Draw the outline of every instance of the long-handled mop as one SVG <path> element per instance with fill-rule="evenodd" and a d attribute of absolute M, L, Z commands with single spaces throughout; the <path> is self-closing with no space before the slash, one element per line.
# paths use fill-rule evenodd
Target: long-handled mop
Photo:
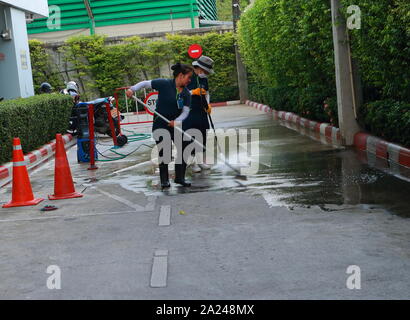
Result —
<path fill-rule="evenodd" d="M 144 106 L 153 113 L 165 121 L 169 124 L 171 122 L 167 118 L 162 115 L 155 110 L 153 110 L 146 104 L 141 100 L 138 98 L 134 96 L 132 96 L 135 101 L 143 105 Z M 230 168 L 234 171 L 235 171 L 237 175 L 235 177 L 236 179 L 247 180 L 247 177 L 241 174 L 239 169 L 235 168 L 227 162 L 224 158 L 219 155 L 220 160 L 221 160 Z M 180 128 L 176 126 L 174 128 L 184 135 L 192 141 L 193 141 L 204 150 L 206 151 L 206 150 L 205 146 Z"/>

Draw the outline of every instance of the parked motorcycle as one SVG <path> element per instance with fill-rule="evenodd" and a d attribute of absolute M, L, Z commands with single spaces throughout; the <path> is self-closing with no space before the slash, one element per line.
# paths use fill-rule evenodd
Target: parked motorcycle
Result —
<path fill-rule="evenodd" d="M 111 97 L 106 98 L 101 98 L 93 101 L 94 109 L 94 128 L 95 132 L 112 136 L 112 134 L 107 111 L 106 104 L 108 102 L 110 106 L 110 110 L 114 125 L 115 130 L 115 134 L 117 137 L 118 145 L 123 146 L 127 141 L 126 136 L 120 135 L 120 121 L 125 118 L 122 116 L 118 117 L 114 107 L 115 98 Z M 69 129 L 71 134 L 81 136 L 83 136 L 86 126 L 88 126 L 88 110 L 88 105 L 79 101 L 79 93 L 77 84 L 73 81 L 67 82 L 67 87 L 60 92 L 64 94 L 71 95 L 73 98 L 74 103 L 70 119 L 70 125 Z"/>

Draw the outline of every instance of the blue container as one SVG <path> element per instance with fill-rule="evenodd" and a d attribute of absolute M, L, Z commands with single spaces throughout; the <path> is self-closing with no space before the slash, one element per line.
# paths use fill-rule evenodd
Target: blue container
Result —
<path fill-rule="evenodd" d="M 90 140 L 88 139 L 79 139 L 81 138 L 77 139 L 77 159 L 78 163 L 83 163 L 90 162 L 90 153 L 89 155 Z M 98 155 L 97 151 L 95 147 L 95 140 L 94 142 L 95 161 L 96 160 L 98 160 Z"/>

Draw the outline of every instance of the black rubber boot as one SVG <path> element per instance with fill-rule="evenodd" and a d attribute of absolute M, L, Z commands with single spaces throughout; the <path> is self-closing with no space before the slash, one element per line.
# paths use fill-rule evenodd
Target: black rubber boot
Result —
<path fill-rule="evenodd" d="M 191 183 L 190 182 L 185 180 L 185 173 L 187 165 L 185 163 L 183 164 L 175 164 L 175 178 L 174 182 L 181 185 L 185 187 L 190 187 L 191 185 Z"/>
<path fill-rule="evenodd" d="M 168 165 L 166 164 L 160 164 L 159 167 L 160 173 L 161 189 L 170 188 L 170 185 L 168 171 Z"/>

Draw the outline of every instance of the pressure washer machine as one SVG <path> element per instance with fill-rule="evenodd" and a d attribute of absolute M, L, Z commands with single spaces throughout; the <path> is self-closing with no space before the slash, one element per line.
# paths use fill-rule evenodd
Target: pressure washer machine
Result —
<path fill-rule="evenodd" d="M 77 123 L 76 122 L 77 134 L 77 159 L 78 163 L 86 162 L 90 162 L 90 139 L 89 124 L 88 113 L 89 103 L 78 103 L 75 107 L 74 111 Z M 95 153 L 95 159 L 98 159 L 97 149 L 94 147 Z M 95 139 L 94 141 L 94 145 L 95 147 Z"/>

